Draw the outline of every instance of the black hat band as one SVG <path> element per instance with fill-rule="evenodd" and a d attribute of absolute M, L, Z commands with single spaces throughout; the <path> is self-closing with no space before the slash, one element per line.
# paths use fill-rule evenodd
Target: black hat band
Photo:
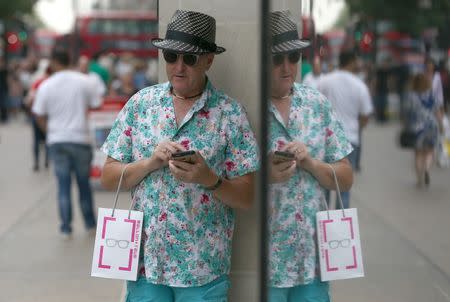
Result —
<path fill-rule="evenodd" d="M 197 46 L 208 51 L 212 52 L 216 52 L 217 48 L 216 44 L 214 43 L 209 42 L 202 38 L 191 34 L 179 31 L 169 30 L 166 32 L 166 36 L 165 39 L 168 40 L 173 40 L 178 41 Z"/>
<path fill-rule="evenodd" d="M 272 43 L 274 46 L 282 43 L 294 40 L 299 40 L 298 33 L 295 29 L 294 31 L 290 31 L 279 34 L 272 37 Z"/>

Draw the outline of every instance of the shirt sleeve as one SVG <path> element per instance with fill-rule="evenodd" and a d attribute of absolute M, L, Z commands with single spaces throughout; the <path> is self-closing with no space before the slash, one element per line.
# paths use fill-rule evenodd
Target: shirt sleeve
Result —
<path fill-rule="evenodd" d="M 88 101 L 89 99 L 89 104 L 88 104 L 90 108 L 97 108 L 101 106 L 103 102 L 102 95 L 103 94 L 100 94 L 96 85 L 95 79 L 93 78 L 89 75 L 84 75 L 83 74 L 85 83 L 86 89 L 85 87 Z"/>
<path fill-rule="evenodd" d="M 323 104 L 324 120 L 324 126 L 323 128 L 325 132 L 325 162 L 330 163 L 338 161 L 344 158 L 350 154 L 353 149 L 350 143 L 345 134 L 343 127 L 341 123 L 338 119 L 329 101 L 325 100 Z"/>
<path fill-rule="evenodd" d="M 135 98 L 131 98 L 124 107 L 119 113 L 112 127 L 110 132 L 101 149 L 105 154 L 113 158 L 118 161 L 128 163 L 132 161 L 132 144 L 134 117 L 134 110 Z"/>
<path fill-rule="evenodd" d="M 371 97 L 368 89 L 366 85 L 367 84 L 361 83 L 361 107 L 360 114 L 365 115 L 370 115 L 373 111 L 373 107 Z"/>
<path fill-rule="evenodd" d="M 239 104 L 235 104 L 232 111 L 224 117 L 227 118 L 227 145 L 225 153 L 225 159 L 224 163 L 225 167 L 226 175 L 229 179 L 247 174 L 258 170 L 259 166 L 259 154 L 256 139 L 249 122 L 244 108 Z"/>
<path fill-rule="evenodd" d="M 40 87 L 36 90 L 36 94 L 32 107 L 32 112 L 38 116 L 42 116 L 47 115 L 48 112 L 46 102 L 47 104 L 47 98 L 48 98 L 47 94 L 47 90 L 45 84 L 43 84 L 39 86 Z"/>

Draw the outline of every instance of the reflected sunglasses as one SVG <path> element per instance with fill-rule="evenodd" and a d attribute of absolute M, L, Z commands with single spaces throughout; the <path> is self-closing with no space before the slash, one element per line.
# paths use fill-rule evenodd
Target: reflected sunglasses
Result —
<path fill-rule="evenodd" d="M 199 59 L 199 55 L 193 54 L 179 54 L 174 52 L 168 51 L 163 51 L 163 55 L 166 62 L 170 64 L 172 64 L 176 62 L 181 55 L 182 59 L 182 60 L 184 64 L 188 66 L 192 66 L 196 65 Z"/>
<path fill-rule="evenodd" d="M 287 56 L 289 63 L 293 64 L 298 63 L 301 56 L 301 52 L 299 51 L 293 51 L 293 52 L 278 54 L 273 55 L 272 58 L 273 65 L 277 66 L 283 64 L 284 61 L 286 56 Z"/>

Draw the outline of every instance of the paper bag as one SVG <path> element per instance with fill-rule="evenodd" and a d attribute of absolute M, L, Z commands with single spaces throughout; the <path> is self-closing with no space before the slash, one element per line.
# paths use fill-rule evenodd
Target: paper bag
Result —
<path fill-rule="evenodd" d="M 118 195 L 126 165 L 122 172 L 118 187 L 116 194 L 114 208 L 99 208 L 96 233 L 91 272 L 91 276 L 127 280 L 136 281 L 137 277 L 142 227 L 143 223 L 143 213 L 138 211 L 131 211 L 132 205 L 129 210 L 124 210 L 116 209 Z"/>
<path fill-rule="evenodd" d="M 329 210 L 325 202 L 326 211 L 316 212 L 317 239 L 319 254 L 319 260 L 321 276 L 321 281 L 325 281 L 363 277 L 364 273 L 360 238 L 358 217 L 356 208 L 347 209 L 343 209 L 342 201 L 340 195 L 339 185 L 337 179 L 334 169 L 330 164 L 332 170 L 336 185 L 337 196 L 341 206 L 341 210 Z"/>
<path fill-rule="evenodd" d="M 316 213 L 319 256 L 321 279 L 323 281 L 354 278 L 364 276 L 358 220 L 356 207 L 351 209 L 326 211 Z"/>

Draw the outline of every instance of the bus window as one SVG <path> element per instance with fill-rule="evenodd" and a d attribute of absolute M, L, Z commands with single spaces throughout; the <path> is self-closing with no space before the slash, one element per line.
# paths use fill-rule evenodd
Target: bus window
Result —
<path fill-rule="evenodd" d="M 146 20 L 142 20 L 141 25 L 142 25 L 141 29 L 142 33 L 158 33 L 158 23 L 155 21 Z"/>
<path fill-rule="evenodd" d="M 95 13 L 77 17 L 76 24 L 76 29 L 73 34 L 76 35 L 76 40 L 79 46 L 74 57 L 81 55 L 92 56 L 100 51 L 118 54 L 127 52 L 132 53 L 135 57 L 157 59 L 158 53 L 149 41 L 158 35 L 158 21 L 156 15 L 143 14 L 139 12 L 104 12 L 102 13 Z"/>

